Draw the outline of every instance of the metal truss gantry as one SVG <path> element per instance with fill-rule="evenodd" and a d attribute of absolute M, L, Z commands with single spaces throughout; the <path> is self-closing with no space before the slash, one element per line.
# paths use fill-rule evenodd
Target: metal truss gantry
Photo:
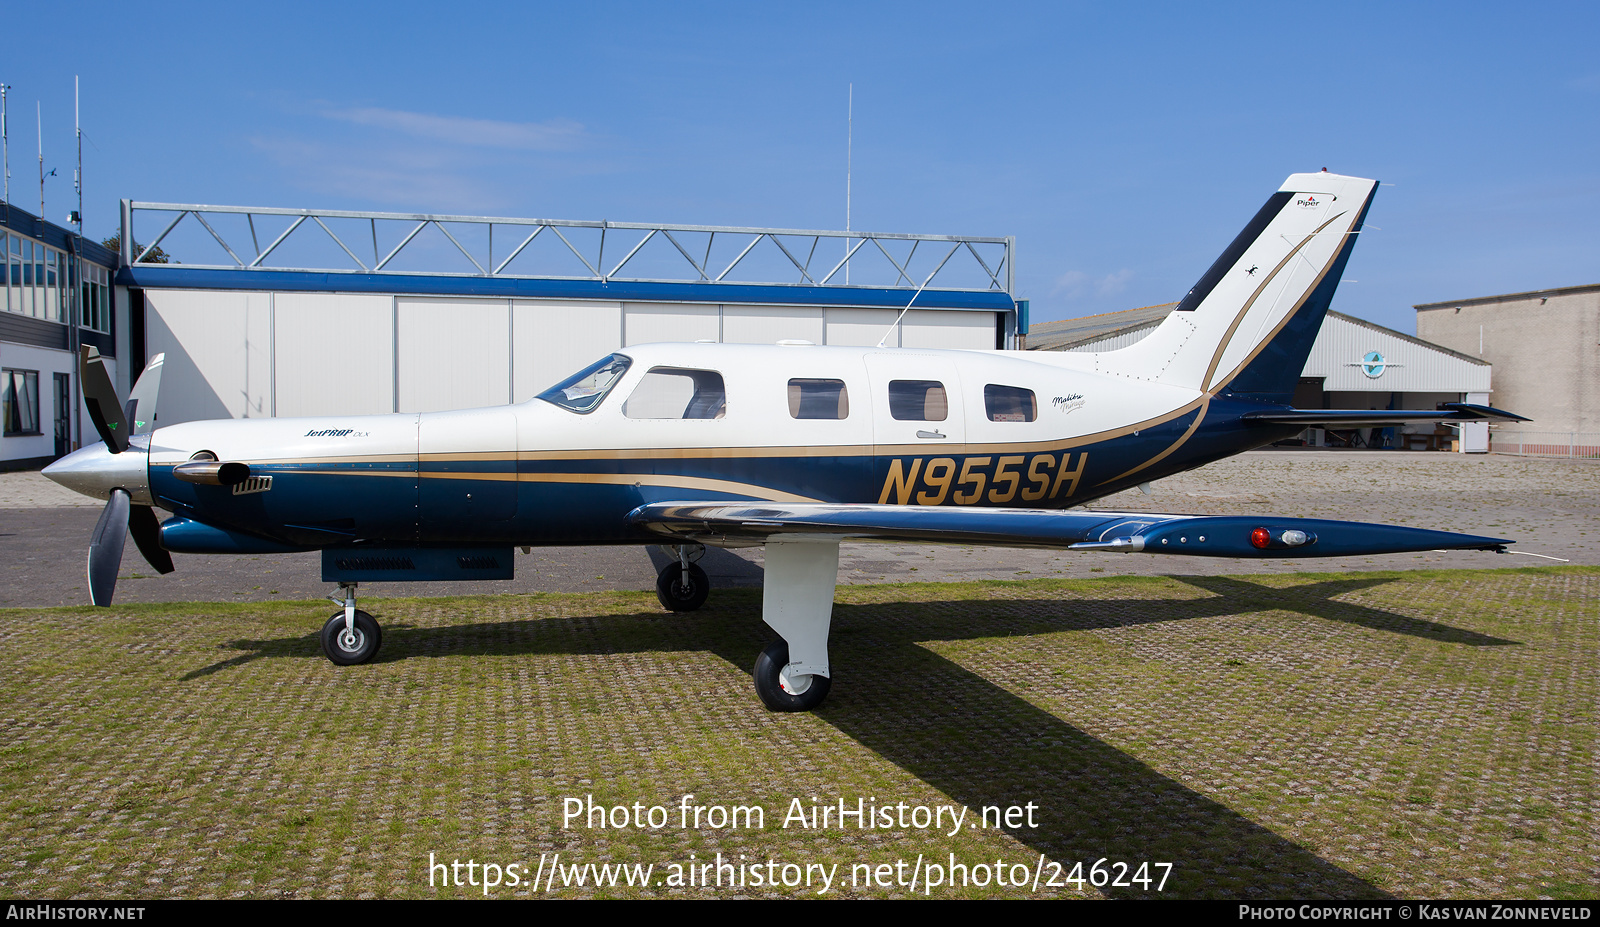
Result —
<path fill-rule="evenodd" d="M 143 261 L 190 215 L 230 257 L 232 264 L 184 264 L 185 268 L 300 271 L 323 273 L 425 273 L 430 275 L 643 282 L 752 283 L 825 287 L 848 286 L 846 269 L 869 244 L 894 267 L 894 286 L 973 291 L 1012 292 L 1015 238 L 730 227 L 620 222 L 248 207 L 122 201 L 122 265 L 127 266 Z M 357 267 L 291 267 L 269 263 L 272 254 L 307 221 L 319 226 Z M 391 265 L 430 225 L 438 229 L 476 269 L 476 274 L 444 270 L 393 270 Z M 547 233 L 555 235 L 586 269 L 588 274 L 545 275 L 507 272 L 507 268 L 534 240 Z M 793 267 L 796 277 L 784 280 L 727 279 L 764 239 L 774 244 Z M 682 273 L 675 276 L 636 277 L 622 275 L 641 250 L 658 235 L 671 245 L 684 264 Z M 325 220 L 367 220 L 371 233 L 372 259 L 366 262 Z M 224 215 L 245 216 L 252 245 L 246 260 L 206 218 Z M 133 219 L 138 212 L 173 214 L 161 232 L 134 254 Z M 481 262 L 446 226 L 488 226 L 488 257 Z M 938 286 L 935 281 L 959 255 L 957 263 L 982 272 L 968 278 L 988 281 L 985 286 Z M 407 222 L 411 229 L 384 255 L 378 247 L 378 222 Z M 257 217 L 293 217 L 288 226 L 263 248 L 256 232 Z M 720 271 L 710 260 L 717 236 L 732 237 L 742 248 Z M 605 254 L 607 233 L 644 233 L 637 241 L 625 238 L 626 253 L 608 268 Z M 562 230 L 599 229 L 599 247 L 587 255 Z M 823 240 L 841 241 L 845 254 L 835 264 L 813 267 Z M 928 245 L 938 259 L 931 272 L 919 279 L 913 275 L 911 264 L 921 246 Z M 493 244 L 495 227 L 512 229 L 516 246 L 496 263 Z M 696 246 L 692 253 L 682 239 L 707 235 L 703 252 Z M 885 244 L 893 242 L 911 244 L 900 259 Z M 980 246 L 989 246 L 990 261 L 980 254 Z"/>

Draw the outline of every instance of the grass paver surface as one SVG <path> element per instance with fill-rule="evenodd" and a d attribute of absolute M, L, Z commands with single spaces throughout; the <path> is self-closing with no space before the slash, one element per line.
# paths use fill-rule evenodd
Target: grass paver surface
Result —
<path fill-rule="evenodd" d="M 112 608 L 0 609 L 0 892 L 17 897 L 474 897 L 484 888 L 430 885 L 429 859 L 501 866 L 491 897 L 810 895 L 823 885 L 752 886 L 748 867 L 837 865 L 827 896 L 907 897 L 916 870 L 916 896 L 1441 897 L 1595 897 L 1600 891 L 1595 742 L 1600 671 L 1600 567 L 1556 567 L 1490 571 L 1142 577 L 840 587 L 833 624 L 834 692 L 816 714 L 769 714 L 755 698 L 748 671 L 770 633 L 761 623 L 759 590 L 720 590 L 695 614 L 663 614 L 651 594 L 622 592 L 362 601 L 384 626 L 384 649 L 372 665 L 336 668 L 321 656 L 315 635 L 334 607 L 316 602 L 118 605 Z M 838 806 L 966 806 L 965 827 L 784 827 L 792 803 Z M 666 827 L 562 827 L 565 798 L 665 807 Z M 549 878 L 557 852 L 562 865 L 654 864 L 648 886 L 580 886 L 530 887 L 536 866 Z M 1101 863 L 1172 863 L 1163 891 L 1065 881 Z M 681 803 L 763 808 L 764 827 L 678 827 Z M 672 884 L 717 857 L 744 872 L 744 885 Z M 1035 827 L 975 827 L 981 808 L 1032 804 Z M 870 866 L 903 864 L 889 884 L 862 884 Z M 933 861 L 947 884 L 927 887 Z"/>

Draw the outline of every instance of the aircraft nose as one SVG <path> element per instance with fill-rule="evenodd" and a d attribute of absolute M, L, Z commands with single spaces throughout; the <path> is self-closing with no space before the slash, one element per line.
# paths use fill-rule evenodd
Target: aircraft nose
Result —
<path fill-rule="evenodd" d="M 114 454 L 102 443 L 97 441 L 69 454 L 44 468 L 43 475 L 64 487 L 99 500 L 107 499 L 112 489 L 125 489 L 135 504 L 151 504 L 148 482 L 148 453 L 146 449 L 131 446 L 121 454 Z"/>

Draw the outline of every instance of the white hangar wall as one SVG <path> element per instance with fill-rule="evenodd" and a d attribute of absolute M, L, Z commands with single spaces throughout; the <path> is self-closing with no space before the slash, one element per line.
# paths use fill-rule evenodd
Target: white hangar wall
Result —
<path fill-rule="evenodd" d="M 348 294 L 331 304 L 317 294 L 289 293 L 264 293 L 270 338 L 263 341 L 260 350 L 270 355 L 262 365 L 273 372 L 262 402 L 253 405 L 247 415 L 299 416 L 393 411 L 394 399 L 395 346 L 392 297 Z M 177 291 L 202 302 L 206 291 Z M 160 403 L 168 402 L 165 378 Z M 160 304 L 151 301 L 147 291 L 147 307 Z M 163 312 L 153 311 L 147 317 L 156 318 Z"/>
<path fill-rule="evenodd" d="M 166 353 L 158 422 L 165 424 L 198 419 L 260 417 L 272 415 L 273 350 L 271 297 L 264 293 L 177 291 L 161 294 L 161 311 L 146 314 L 148 354 Z"/>
<path fill-rule="evenodd" d="M 898 310 L 810 306 L 668 303 L 512 298 L 458 298 L 366 294 L 146 288 L 146 353 L 166 353 L 161 402 L 161 424 L 208 419 L 437 411 L 521 402 L 607 352 L 637 344 L 665 341 L 769 343 L 792 338 L 820 344 L 872 346 L 883 340 L 889 346 L 993 350 L 1001 319 L 990 310 L 910 310 L 891 334 Z"/>
<path fill-rule="evenodd" d="M 1324 378 L 1324 392 L 1383 391 L 1410 393 L 1488 393 L 1491 388 L 1491 367 L 1482 361 L 1360 319 L 1330 312 L 1313 345 L 1303 376 Z M 1372 351 L 1378 352 L 1386 360 L 1376 376 L 1369 376 L 1363 359 Z"/>

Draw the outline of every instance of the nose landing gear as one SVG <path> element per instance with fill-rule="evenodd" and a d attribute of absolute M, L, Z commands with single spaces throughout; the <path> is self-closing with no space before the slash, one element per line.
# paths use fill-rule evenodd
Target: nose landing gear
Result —
<path fill-rule="evenodd" d="M 377 653 L 381 645 L 381 628 L 370 614 L 355 607 L 355 583 L 340 583 L 340 595 L 328 597 L 344 609 L 330 617 L 321 630 L 320 643 L 325 656 L 336 665 L 355 665 L 370 661 Z"/>

